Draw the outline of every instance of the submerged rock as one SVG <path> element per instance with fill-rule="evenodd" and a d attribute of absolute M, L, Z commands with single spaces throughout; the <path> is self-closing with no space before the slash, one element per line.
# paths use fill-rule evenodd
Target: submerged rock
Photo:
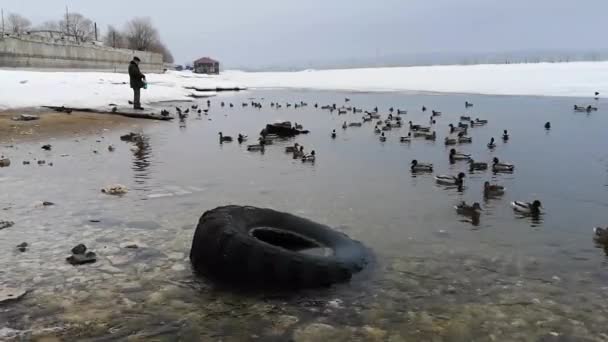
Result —
<path fill-rule="evenodd" d="M 76 246 L 70 251 L 74 254 L 66 259 L 70 264 L 75 265 L 81 265 L 91 263 L 93 263 L 97 261 L 95 253 L 91 251 L 87 252 L 87 248 L 84 244 L 80 244 Z"/>
<path fill-rule="evenodd" d="M 120 184 L 113 184 L 115 185 L 110 185 L 105 187 L 101 189 L 101 192 L 106 194 L 113 195 L 122 195 L 127 193 L 129 189 L 125 186 Z"/>
<path fill-rule="evenodd" d="M 17 300 L 23 297 L 27 292 L 26 290 L 18 288 L 4 287 L 0 289 L 0 304 L 15 300 Z"/>
<path fill-rule="evenodd" d="M 10 221 L 6 221 L 0 220 L 0 230 L 12 227 L 14 224 L 14 222 Z"/>
<path fill-rule="evenodd" d="M 83 254 L 85 253 L 87 249 L 86 245 L 82 244 L 80 244 L 72 248 L 71 252 L 74 254 Z"/>

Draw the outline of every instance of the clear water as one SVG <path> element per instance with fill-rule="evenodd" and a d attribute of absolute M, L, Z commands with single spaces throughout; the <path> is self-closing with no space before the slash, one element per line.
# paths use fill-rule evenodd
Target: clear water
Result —
<path fill-rule="evenodd" d="M 313 333 L 313 339 L 470 341 L 607 340 L 606 255 L 591 239 L 592 226 L 605 225 L 608 206 L 608 117 L 603 114 L 604 101 L 558 98 L 388 93 L 352 93 L 268 90 L 224 95 L 213 100 L 210 115 L 198 119 L 196 113 L 182 123 L 151 123 L 143 130 L 148 139 L 145 149 L 135 153 L 118 137 L 126 131 L 111 131 L 103 135 L 26 143 L 0 149 L 14 161 L 12 167 L 0 169 L 0 219 L 15 221 L 14 227 L 0 231 L 0 286 L 21 286 L 31 291 L 22 300 L 0 307 L 0 326 L 18 330 L 23 338 L 50 335 L 69 340 L 91 338 L 95 340 L 186 340 L 261 341 L 305 340 L 311 323 L 329 323 L 335 330 Z M 301 293 L 235 293 L 193 276 L 187 258 L 196 221 L 204 211 L 225 204 L 253 205 L 291 212 L 333 226 L 372 248 L 376 260 L 350 283 Z M 455 146 L 482 162 L 496 156 L 517 166 L 514 174 L 467 173 L 463 191 L 436 185 L 431 174 L 413 175 L 408 170 L 411 159 L 435 164 L 436 173 L 453 174 L 469 169 L 462 161 L 450 166 L 442 139 L 463 114 L 490 120 L 487 126 L 472 129 L 473 144 Z M 437 120 L 438 142 L 415 140 L 406 145 L 398 140 L 409 131 L 406 127 L 387 132 L 388 141 L 380 143 L 371 123 L 342 131 L 342 122 L 361 121 L 361 114 L 336 115 L 312 107 L 313 103 L 342 105 L 346 96 L 354 106 L 370 109 L 377 105 L 385 116 L 390 106 L 410 110 L 403 120 L 428 125 L 430 112 L 421 113 L 422 106 L 444 112 Z M 267 147 L 265 154 L 248 152 L 236 142 L 219 144 L 218 131 L 228 135 L 247 134 L 252 144 L 265 123 L 284 119 L 303 124 L 312 133 Z M 515 215 L 509 205 L 511 200 L 541 200 L 546 213 L 539 222 Z M 64 262 L 72 246 L 83 242 L 100 257 L 96 264 L 74 267 Z M 481 202 L 483 210 L 478 227 L 456 214 L 454 205 L 463 200 Z M 297 141 L 317 153 L 315 164 L 293 160 L 283 149 Z M 485 180 L 507 186 L 504 197 L 484 202 L 481 189 Z M 131 190 L 123 197 L 103 195 L 99 189 L 111 183 L 124 183 Z M 272 110 L 268 103 L 301 101 L 310 103 L 307 108 Z M 574 113 L 571 105 L 591 102 L 601 109 L 590 114 Z M 240 107 L 249 97 L 265 103 L 262 110 Z M 55 166 L 21 165 L 22 160 L 51 160 Z M 43 208 L 34 205 L 35 201 L 55 201 L 55 206 Z M 498 139 L 494 152 L 485 147 L 491 137 Z M 28 241 L 29 250 L 22 254 L 14 246 Z M 512 138 L 505 144 L 499 137 L 506 128 Z M 134 250 L 119 247 L 133 241 L 141 247 Z M 235 108 L 220 108 L 219 101 L 234 102 Z M 54 146 L 50 153 L 39 149 L 46 142 Z M 329 138 L 332 128 L 339 132 L 336 140 Z M 543 128 L 545 121 L 553 123 L 550 132 Z M 113 154 L 106 149 L 110 143 L 118 148 Z M 476 105 L 465 111 L 465 99 Z"/>

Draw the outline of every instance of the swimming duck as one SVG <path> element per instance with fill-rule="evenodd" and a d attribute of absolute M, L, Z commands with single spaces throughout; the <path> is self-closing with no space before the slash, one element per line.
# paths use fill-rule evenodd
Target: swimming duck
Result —
<path fill-rule="evenodd" d="M 407 110 L 402 110 L 398 109 L 397 112 L 398 115 L 405 115 L 407 114 Z"/>
<path fill-rule="evenodd" d="M 382 132 L 382 133 L 379 139 L 380 139 L 381 143 L 382 142 L 386 141 L 386 135 L 385 137 L 384 132 Z"/>
<path fill-rule="evenodd" d="M 342 126 L 343 129 L 346 129 L 348 126 L 346 122 L 347 121 L 345 121 Z"/>
<path fill-rule="evenodd" d="M 550 122 L 546 122 L 544 126 L 546 130 L 550 130 L 551 128 L 551 124 Z"/>
<path fill-rule="evenodd" d="M 264 151 L 265 145 L 262 141 L 260 144 L 256 145 L 248 145 L 246 150 L 254 152 L 255 151 Z"/>
<path fill-rule="evenodd" d="M 108 147 L 108 151 L 110 152 L 114 152 L 115 151 L 115 147 L 113 145 L 109 145 Z"/>
<path fill-rule="evenodd" d="M 345 98 L 345 102 L 350 102 L 350 99 L 349 98 Z"/>
<path fill-rule="evenodd" d="M 509 140 L 509 135 L 507 130 L 505 130 L 503 131 L 503 135 L 502 137 L 505 142 Z"/>
<path fill-rule="evenodd" d="M 245 141 L 246 141 L 248 137 L 246 136 L 248 135 L 238 134 L 238 138 L 237 139 L 239 144 L 240 144 Z"/>
<path fill-rule="evenodd" d="M 368 122 L 372 120 L 373 119 L 369 116 L 363 116 L 362 118 L 363 122 Z"/>
<path fill-rule="evenodd" d="M 397 128 L 403 127 L 402 126 L 402 122 L 399 120 L 396 121 L 391 125 Z"/>
<path fill-rule="evenodd" d="M 394 108 L 392 107 L 390 107 L 389 110 L 390 113 L 393 113 L 394 112 Z"/>
<path fill-rule="evenodd" d="M 463 135 L 458 137 L 458 143 L 461 144 L 468 143 L 472 143 L 472 137 L 465 136 Z"/>
<path fill-rule="evenodd" d="M 295 129 L 300 130 L 304 129 L 303 128 L 303 125 L 296 123 L 295 124 Z"/>
<path fill-rule="evenodd" d="M 496 146 L 495 141 L 496 140 L 492 137 L 490 141 L 487 146 L 490 149 L 494 149 Z"/>
<path fill-rule="evenodd" d="M 410 133 L 409 131 L 407 136 L 404 136 L 400 137 L 400 142 L 411 142 L 411 131 Z"/>
<path fill-rule="evenodd" d="M 456 143 L 457 142 L 455 138 L 446 137 L 445 140 L 445 144 L 446 146 L 451 145 L 455 145 Z"/>
<path fill-rule="evenodd" d="M 300 149 L 293 152 L 293 159 L 296 159 L 304 157 L 305 155 L 303 146 L 300 146 Z"/>
<path fill-rule="evenodd" d="M 594 230 L 594 234 L 593 238 L 596 243 L 608 246 L 608 228 L 595 227 Z"/>
<path fill-rule="evenodd" d="M 438 184 L 447 185 L 457 185 L 459 186 L 463 184 L 463 181 L 465 177 L 465 174 L 461 172 L 457 175 L 459 176 L 443 175 L 439 175 L 435 176 L 435 179 Z"/>
<path fill-rule="evenodd" d="M 374 131 L 376 134 L 380 134 L 381 132 L 380 128 L 377 126 L 376 125 Z"/>
<path fill-rule="evenodd" d="M 451 149 L 450 151 L 450 155 L 449 156 L 450 160 L 467 160 L 471 159 L 471 156 L 468 154 L 458 153 L 455 149 Z"/>
<path fill-rule="evenodd" d="M 450 133 L 454 134 L 453 133 L 465 132 L 468 130 L 465 128 L 460 127 L 456 127 L 452 124 L 449 124 L 450 132 Z"/>
<path fill-rule="evenodd" d="M 468 101 L 465 101 L 465 108 L 468 108 L 473 106 L 473 103 L 469 103 Z"/>
<path fill-rule="evenodd" d="M 231 108 L 233 108 L 234 107 L 233 103 L 230 103 L 229 106 Z"/>
<path fill-rule="evenodd" d="M 484 184 L 484 196 L 486 197 L 499 196 L 503 195 L 505 191 L 505 187 L 500 185 L 492 184 L 490 182 L 486 181 Z"/>
<path fill-rule="evenodd" d="M 484 125 L 488 123 L 488 120 L 476 118 L 474 122 L 479 125 L 479 124 Z"/>
<path fill-rule="evenodd" d="M 427 133 L 426 132 L 414 131 L 413 136 L 417 138 L 422 137 L 426 137 Z"/>
<path fill-rule="evenodd" d="M 217 133 L 219 134 L 220 143 L 228 142 L 232 142 L 233 140 L 233 138 L 229 136 L 224 136 L 222 132 Z"/>
<path fill-rule="evenodd" d="M 334 139 L 337 137 L 336 130 L 334 129 L 331 134 L 331 138 Z"/>
<path fill-rule="evenodd" d="M 460 120 L 463 121 L 471 121 L 471 117 L 469 116 L 460 116 Z"/>
<path fill-rule="evenodd" d="M 473 203 L 473 205 L 469 205 L 464 201 L 462 201 L 462 202 L 454 207 L 456 210 L 458 214 L 469 217 L 473 217 L 477 216 L 478 217 L 481 213 L 481 209 L 482 211 L 480 204 L 477 202 Z"/>
<path fill-rule="evenodd" d="M 294 145 L 293 146 L 289 146 L 285 147 L 285 152 L 288 153 L 292 153 L 299 150 L 300 147 L 298 143 L 294 143 Z"/>
<path fill-rule="evenodd" d="M 492 168 L 493 172 L 497 173 L 498 172 L 513 172 L 514 170 L 514 165 L 505 163 L 501 163 L 497 157 L 493 157 L 493 164 Z"/>
<path fill-rule="evenodd" d="M 382 127 L 383 132 L 384 131 L 388 131 L 392 129 L 392 126 L 389 124 L 388 124 Z"/>
<path fill-rule="evenodd" d="M 468 162 L 470 166 L 470 171 L 478 171 L 487 170 L 488 168 L 488 164 L 484 162 L 476 162 L 472 159 L 471 158 Z"/>
<path fill-rule="evenodd" d="M 314 162 L 315 160 L 315 152 L 314 150 L 308 155 L 306 155 L 302 157 L 302 162 Z"/>
<path fill-rule="evenodd" d="M 426 111 L 426 107 L 424 105 L 422 108 L 422 112 L 425 112 Z"/>
<path fill-rule="evenodd" d="M 542 205 L 540 201 L 538 200 L 533 201 L 535 202 L 529 203 L 531 202 L 516 201 L 512 202 L 511 205 L 515 211 L 522 214 L 531 215 L 537 215 L 541 213 Z"/>
<path fill-rule="evenodd" d="M 425 135 L 425 140 L 435 141 L 436 139 L 436 133 L 434 130 L 432 133 L 428 134 Z"/>
<path fill-rule="evenodd" d="M 418 163 L 418 161 L 414 159 L 411 163 L 411 171 L 414 172 L 432 172 L 433 170 L 433 165 L 429 163 Z"/>
<path fill-rule="evenodd" d="M 361 127 L 362 125 L 362 123 L 360 122 L 352 122 L 350 123 L 349 123 L 348 127 Z"/>
<path fill-rule="evenodd" d="M 273 143 L 273 142 L 272 138 L 262 136 L 258 138 L 259 143 L 263 143 L 265 145 L 272 145 Z"/>
<path fill-rule="evenodd" d="M 440 116 L 442 113 L 439 111 L 432 110 L 432 117 Z"/>

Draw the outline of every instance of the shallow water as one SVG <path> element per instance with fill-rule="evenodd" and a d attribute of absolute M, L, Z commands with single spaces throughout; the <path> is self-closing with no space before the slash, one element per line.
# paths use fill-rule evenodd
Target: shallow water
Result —
<path fill-rule="evenodd" d="M 30 291 L 22 300 L 0 307 L 0 326 L 16 330 L 4 335 L 28 338 L 50 335 L 69 340 L 91 338 L 97 341 L 131 338 L 137 340 L 286 340 L 393 340 L 472 341 L 607 340 L 606 255 L 591 239 L 592 226 L 605 225 L 608 202 L 608 139 L 604 133 L 608 124 L 603 101 L 591 101 L 601 109 L 590 114 L 572 112 L 573 103 L 590 103 L 587 99 L 388 93 L 352 93 L 267 90 L 229 94 L 213 99 L 209 116 L 192 114 L 184 123 L 151 123 L 144 130 L 148 142 L 137 153 L 118 137 L 126 131 L 111 131 L 104 135 L 55 139 L 50 153 L 40 149 L 41 143 L 23 143 L 0 151 L 12 159 L 12 167 L 0 169 L 2 219 L 14 221 L 16 226 L 0 231 L 0 286 L 22 286 Z M 333 226 L 370 247 L 376 256 L 372 265 L 349 284 L 295 294 L 273 293 L 234 293 L 192 276 L 187 257 L 196 222 L 204 211 L 225 204 L 255 205 L 291 212 Z M 474 143 L 454 147 L 488 163 L 495 156 L 516 166 L 514 174 L 467 173 L 463 191 L 436 185 L 431 174 L 412 175 L 408 170 L 411 159 L 434 163 L 436 173 L 456 174 L 469 169 L 464 161 L 450 165 L 443 141 L 449 125 L 465 114 L 489 120 L 489 125 L 469 130 Z M 409 131 L 406 127 L 387 132 L 388 141 L 380 143 L 371 123 L 342 130 L 342 121 L 360 121 L 361 114 L 339 115 L 313 108 L 313 103 L 342 105 L 346 96 L 352 105 L 370 110 L 377 105 L 385 116 L 389 106 L 410 110 L 402 119 L 428 126 L 431 108 L 444 112 L 437 120 L 437 142 L 416 139 L 407 145 L 398 140 Z M 267 147 L 264 154 L 248 152 L 237 143 L 219 144 L 218 131 L 227 135 L 248 134 L 251 144 L 266 122 L 284 119 L 303 124 L 312 133 Z M 546 212 L 539 222 L 515 215 L 509 205 L 512 200 L 541 200 Z M 83 242 L 100 257 L 96 264 L 74 267 L 64 262 L 71 247 Z M 483 211 L 477 227 L 456 214 L 453 206 L 462 200 L 481 202 Z M 294 160 L 282 150 L 296 141 L 318 154 L 314 164 Z M 508 187 L 502 198 L 483 201 L 482 186 L 486 179 Z M 112 183 L 126 184 L 131 191 L 123 197 L 102 195 L 99 188 Z M 271 109 L 269 102 L 294 102 L 302 100 L 310 105 L 300 109 Z M 251 97 L 264 103 L 264 110 L 239 105 Z M 36 200 L 56 202 L 55 207 L 36 207 Z M 497 148 L 491 152 L 486 146 L 491 136 L 497 139 Z M 36 165 L 34 157 L 55 163 L 53 167 Z M 14 246 L 28 241 L 29 250 L 22 254 Z M 500 138 L 503 129 L 508 129 L 511 139 L 505 144 Z M 234 102 L 235 108 L 220 108 L 219 101 Z M 139 249 L 120 248 L 134 241 Z M 330 139 L 331 129 L 337 129 L 338 139 Z M 542 127 L 547 120 L 553 124 L 549 132 Z M 465 99 L 476 105 L 465 111 Z M 21 165 L 22 160 L 32 160 L 32 166 Z M 109 143 L 118 149 L 108 153 Z"/>

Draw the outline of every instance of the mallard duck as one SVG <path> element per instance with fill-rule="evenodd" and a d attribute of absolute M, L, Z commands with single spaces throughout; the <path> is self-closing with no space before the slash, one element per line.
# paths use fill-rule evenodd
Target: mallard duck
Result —
<path fill-rule="evenodd" d="M 491 184 L 487 180 L 484 184 L 484 196 L 486 197 L 499 196 L 503 195 L 505 191 L 505 187 L 500 185 Z"/>
<path fill-rule="evenodd" d="M 265 146 L 262 142 L 261 144 L 255 145 L 248 145 L 247 148 L 248 151 L 263 151 L 265 147 L 263 146 Z"/>
<path fill-rule="evenodd" d="M 469 116 L 460 116 L 460 120 L 463 121 L 471 121 L 471 117 Z"/>
<path fill-rule="evenodd" d="M 469 162 L 470 167 L 470 171 L 476 171 L 474 170 L 480 171 L 487 170 L 488 168 L 488 164 L 484 162 L 476 162 L 472 159 L 469 159 L 468 164 Z"/>
<path fill-rule="evenodd" d="M 490 141 L 487 146 L 490 149 L 494 149 L 496 146 L 495 141 L 496 140 L 492 137 Z"/>
<path fill-rule="evenodd" d="M 422 108 L 422 112 L 425 112 L 427 109 L 424 105 Z"/>
<path fill-rule="evenodd" d="M 426 134 L 424 138 L 426 139 L 424 140 L 435 141 L 436 139 L 436 133 L 434 130 L 432 133 L 428 134 Z"/>
<path fill-rule="evenodd" d="M 608 246 L 608 228 L 595 227 L 594 230 L 594 234 L 593 238 L 596 243 Z"/>
<path fill-rule="evenodd" d="M 465 129 L 465 132 L 469 127 L 469 125 L 465 123 L 461 122 L 459 122 L 458 125 L 459 128 Z"/>
<path fill-rule="evenodd" d="M 546 122 L 544 126 L 546 130 L 550 130 L 551 128 L 551 124 L 550 122 Z"/>
<path fill-rule="evenodd" d="M 335 129 L 334 129 L 331 134 L 331 138 L 334 139 L 337 137 L 337 134 Z"/>
<path fill-rule="evenodd" d="M 346 122 L 347 121 L 345 121 L 342 126 L 343 129 L 346 129 L 348 126 Z"/>
<path fill-rule="evenodd" d="M 441 116 L 442 113 L 439 111 L 432 110 L 432 115 L 431 117 Z"/>
<path fill-rule="evenodd" d="M 391 125 L 397 128 L 401 128 L 402 126 L 402 125 L 401 121 L 398 120 L 396 121 Z"/>
<path fill-rule="evenodd" d="M 453 207 L 456 209 L 456 210 L 458 214 L 469 217 L 473 217 L 478 216 L 480 215 L 482 210 L 480 204 L 477 202 L 473 203 L 473 205 L 469 205 L 464 201 L 461 202 L 461 203 Z"/>
<path fill-rule="evenodd" d="M 492 168 L 493 172 L 513 172 L 514 170 L 514 165 L 506 163 L 501 163 L 497 157 L 493 157 L 493 164 Z"/>
<path fill-rule="evenodd" d="M 407 136 L 404 136 L 400 137 L 400 142 L 411 142 L 411 131 L 410 133 L 409 131 Z"/>
<path fill-rule="evenodd" d="M 461 132 L 466 133 L 467 129 L 465 128 L 460 127 L 456 127 L 452 124 L 449 124 L 450 132 L 451 133 L 459 133 Z"/>
<path fill-rule="evenodd" d="M 536 200 L 531 203 L 530 202 L 516 201 L 512 202 L 511 205 L 514 210 L 515 211 L 522 214 L 531 215 L 537 215 L 541 213 L 542 205 L 540 201 Z"/>
<path fill-rule="evenodd" d="M 472 137 L 464 136 L 459 136 L 458 139 L 458 143 L 461 144 L 468 143 L 472 143 Z"/>
<path fill-rule="evenodd" d="M 263 137 L 259 137 L 258 140 L 260 144 L 268 145 L 272 145 L 273 144 L 273 140 L 271 138 L 265 137 L 261 136 Z"/>
<path fill-rule="evenodd" d="M 475 127 L 483 126 L 485 124 L 478 123 L 474 121 L 470 121 L 469 123 L 472 128 Z"/>
<path fill-rule="evenodd" d="M 239 144 L 240 144 L 247 140 L 247 135 L 239 134 L 238 135 L 237 140 Z"/>
<path fill-rule="evenodd" d="M 465 101 L 465 108 L 468 108 L 473 106 L 473 103 L 469 103 L 468 101 Z"/>
<path fill-rule="evenodd" d="M 432 172 L 433 170 L 433 165 L 429 163 L 418 163 L 418 161 L 414 159 L 411 163 L 411 171 L 414 172 Z"/>
<path fill-rule="evenodd" d="M 476 118 L 474 122 L 476 123 L 474 124 L 479 124 L 484 125 L 488 123 L 488 120 Z"/>
<path fill-rule="evenodd" d="M 379 114 L 369 113 L 368 115 L 373 119 L 380 119 L 381 116 Z"/>
<path fill-rule="evenodd" d="M 503 134 L 502 138 L 504 142 L 505 140 L 505 142 L 509 140 L 509 135 L 507 130 L 505 130 L 504 129 Z"/>
<path fill-rule="evenodd" d="M 457 175 L 459 176 L 443 175 L 439 175 L 435 176 L 435 179 L 438 184 L 447 185 L 458 185 L 458 186 L 462 185 L 465 177 L 465 174 L 461 172 Z"/>
<path fill-rule="evenodd" d="M 381 129 L 377 126 L 375 126 L 374 131 L 376 134 L 380 134 L 381 133 Z"/>
<path fill-rule="evenodd" d="M 352 127 L 361 127 L 362 125 L 362 123 L 360 122 L 352 122 L 347 126 Z"/>
<path fill-rule="evenodd" d="M 315 160 L 315 152 L 314 150 L 308 155 L 306 155 L 302 157 L 302 162 L 314 162 Z"/>
<path fill-rule="evenodd" d="M 219 132 L 218 135 L 219 135 L 220 143 L 228 142 L 232 142 L 233 140 L 233 138 L 229 136 L 224 136 L 222 132 Z"/>
<path fill-rule="evenodd" d="M 304 157 L 305 155 L 303 146 L 300 146 L 300 149 L 293 152 L 293 158 L 296 159 Z"/>
<path fill-rule="evenodd" d="M 382 127 L 383 132 L 384 131 L 388 131 L 392 129 L 392 127 L 389 123 L 389 125 L 386 125 Z"/>
<path fill-rule="evenodd" d="M 368 122 L 372 120 L 373 119 L 369 116 L 363 116 L 362 118 L 363 122 Z"/>
<path fill-rule="evenodd" d="M 451 145 L 455 145 L 457 141 L 456 140 L 455 138 L 446 137 L 444 141 L 445 145 L 447 146 Z"/>
<path fill-rule="evenodd" d="M 383 131 L 382 133 L 379 139 L 380 139 L 381 143 L 382 142 L 386 141 L 386 137 Z"/>
<path fill-rule="evenodd" d="M 304 129 L 303 128 L 303 125 L 296 123 L 295 124 L 295 129 L 300 130 Z"/>
<path fill-rule="evenodd" d="M 398 115 L 405 115 L 407 114 L 407 110 L 402 110 L 398 109 L 397 112 Z"/>
<path fill-rule="evenodd" d="M 125 186 L 120 184 L 113 184 L 115 185 L 110 185 L 105 187 L 101 189 L 101 192 L 106 194 L 113 195 L 122 195 L 127 193 L 129 189 Z"/>
<path fill-rule="evenodd" d="M 425 132 L 418 131 L 414 131 L 413 136 L 417 138 L 420 137 L 426 137 L 427 133 Z"/>
<path fill-rule="evenodd" d="M 298 143 L 294 143 L 294 145 L 293 146 L 289 146 L 285 147 L 285 152 L 288 153 L 292 153 L 299 150 L 300 146 Z"/>
<path fill-rule="evenodd" d="M 468 160 L 471 158 L 470 154 L 468 154 L 458 153 L 455 149 L 451 149 L 450 151 L 450 155 L 449 156 L 450 160 Z"/>
<path fill-rule="evenodd" d="M 114 152 L 115 151 L 115 147 L 113 145 L 109 145 L 108 147 L 108 151 L 110 152 Z"/>

